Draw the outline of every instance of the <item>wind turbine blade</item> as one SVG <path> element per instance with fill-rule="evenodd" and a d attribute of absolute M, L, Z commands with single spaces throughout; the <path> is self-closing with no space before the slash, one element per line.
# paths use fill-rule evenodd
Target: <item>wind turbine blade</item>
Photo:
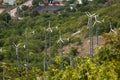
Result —
<path fill-rule="evenodd" d="M 88 17 L 91 16 L 87 13 L 89 12 L 85 12 Z"/>
<path fill-rule="evenodd" d="M 57 45 L 60 41 L 59 39 L 57 42 Z"/>
<path fill-rule="evenodd" d="M 52 32 L 52 29 L 50 27 L 50 32 Z"/>
<path fill-rule="evenodd" d="M 96 15 L 97 14 L 95 13 L 90 16 L 92 17 Z"/>
<path fill-rule="evenodd" d="M 70 41 L 70 38 L 67 38 L 67 41 Z"/>
<path fill-rule="evenodd" d="M 97 15 L 93 16 L 95 17 L 95 21 L 97 21 Z"/>
<path fill-rule="evenodd" d="M 2 48 L 0 48 L 0 52 L 2 52 Z"/>
<path fill-rule="evenodd" d="M 90 12 L 88 12 L 86 13 L 90 16 L 91 15 Z"/>
<path fill-rule="evenodd" d="M 27 67 L 27 64 L 24 64 L 25 67 Z"/>
<path fill-rule="evenodd" d="M 47 31 L 48 31 L 52 32 L 52 28 L 50 26 L 50 22 L 49 20 L 49 25 Z"/>
<path fill-rule="evenodd" d="M 23 48 L 26 48 L 26 45 L 23 45 Z"/>
<path fill-rule="evenodd" d="M 61 38 L 61 42 L 64 43 L 64 42 Z"/>
<path fill-rule="evenodd" d="M 35 31 L 30 32 L 33 34 L 35 34 Z"/>
<path fill-rule="evenodd" d="M 58 26 L 54 27 L 57 29 L 58 29 Z"/>
<path fill-rule="evenodd" d="M 73 10 L 73 8 L 74 7 L 70 6 L 70 9 Z"/>
<path fill-rule="evenodd" d="M 100 16 L 98 15 L 97 13 L 96 18 Z"/>
<path fill-rule="evenodd" d="M 22 44 L 20 43 L 16 46 L 18 47 Z"/>
<path fill-rule="evenodd" d="M 93 25 L 93 28 L 96 24 L 96 20 Z"/>
<path fill-rule="evenodd" d="M 104 18 L 102 21 L 103 22 L 105 22 Z"/>
<path fill-rule="evenodd" d="M 110 21 L 110 32 L 112 32 L 116 34 L 118 33 L 113 29 L 112 30 L 112 25 Z"/>
<path fill-rule="evenodd" d="M 102 23 L 102 22 L 97 20 L 97 23 Z"/>
<path fill-rule="evenodd" d="M 15 47 L 17 47 L 15 43 L 13 42 L 12 42 Z"/>

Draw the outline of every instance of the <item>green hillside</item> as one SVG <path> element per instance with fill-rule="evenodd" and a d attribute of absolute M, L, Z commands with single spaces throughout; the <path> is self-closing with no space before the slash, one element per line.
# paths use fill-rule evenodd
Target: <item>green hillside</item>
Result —
<path fill-rule="evenodd" d="M 68 2 L 64 3 L 66 4 L 63 8 L 58 10 L 57 13 L 53 13 L 48 11 L 38 14 L 38 13 L 34 15 L 34 11 L 29 17 L 28 15 L 24 16 L 22 20 L 14 19 L 11 18 L 9 14 L 5 12 L 1 14 L 0 15 L 0 71 L 0 79 L 5 78 L 5 80 L 119 80 L 120 78 L 120 47 L 119 49 L 120 43 L 120 5 L 120 1 L 116 0 L 115 1 L 111 0 L 106 0 L 102 2 L 98 0 L 91 2 L 85 3 L 81 5 L 73 1 L 66 3 Z M 86 14 L 87 11 L 98 14 L 99 16 L 98 20 L 100 20 L 104 19 L 104 22 L 100 24 L 99 25 L 98 29 L 99 33 L 98 34 L 105 40 L 100 40 L 99 44 L 103 44 L 96 47 L 95 46 L 94 52 L 94 57 L 90 57 L 89 52 L 89 45 L 86 44 L 87 40 L 89 43 L 89 33 L 88 18 Z M 60 35 L 60 31 L 61 32 L 61 36 L 64 42 L 64 43 L 59 44 L 57 43 L 59 39 Z M 96 39 L 96 27 L 94 27 L 93 31 L 93 35 Z M 73 9 L 71 10 L 69 6 L 70 3 L 74 3 Z M 116 31 L 114 32 L 110 32 L 110 22 L 112 26 L 112 29 Z M 49 26 L 53 29 L 51 33 L 47 30 Z M 15 48 L 14 43 L 17 44 L 15 45 L 20 44 L 20 46 L 16 47 Z M 28 60 L 29 66 L 26 66 L 27 62 Z M 16 48 L 18 48 L 18 53 L 17 55 Z M 59 55 L 63 52 L 63 56 Z M 7 64 L 3 64 L 4 61 Z M 86 45 L 85 49 L 83 46 L 85 46 Z M 83 49 L 84 51 L 81 50 Z M 94 44 L 95 45 L 95 41 Z"/>

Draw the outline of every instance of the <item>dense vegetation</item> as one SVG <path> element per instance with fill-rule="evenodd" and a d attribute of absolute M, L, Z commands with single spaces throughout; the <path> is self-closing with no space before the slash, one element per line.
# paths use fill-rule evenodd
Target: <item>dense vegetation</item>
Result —
<path fill-rule="evenodd" d="M 120 4 L 118 0 L 96 0 L 93 2 L 83 2 L 85 3 L 81 5 L 79 4 L 75 4 L 72 9 L 71 9 L 69 4 L 74 3 L 76 3 L 72 0 L 69 2 L 65 4 L 67 5 L 63 8 L 58 10 L 59 11 L 55 14 L 48 11 L 38 14 L 38 13 L 34 17 L 32 13 L 30 17 L 27 12 L 29 7 L 23 6 L 23 7 L 20 13 L 20 17 L 24 18 L 21 20 L 15 19 L 11 19 L 11 17 L 5 12 L 1 14 L 0 15 L 0 47 L 2 48 L 0 54 L 0 79 L 2 79 L 4 73 L 6 80 L 35 80 L 39 78 L 42 80 L 97 80 L 119 80 L 120 78 L 120 46 L 120 11 Z M 105 40 L 105 45 L 96 47 L 95 52 L 94 58 L 90 58 L 89 55 L 79 56 L 80 54 L 75 47 L 71 47 L 68 45 L 73 44 L 81 45 L 85 38 L 88 38 L 89 34 L 87 26 L 87 17 L 85 13 L 86 11 L 90 11 L 91 13 L 95 13 L 99 14 L 99 19 L 105 19 L 105 22 L 99 25 L 99 35 L 103 36 Z M 61 35 L 65 42 L 61 45 L 64 49 L 64 46 L 69 46 L 69 51 L 62 56 L 63 57 L 59 56 L 60 52 L 60 47 L 58 43 L 57 45 L 57 41 L 59 38 L 59 31 L 61 31 Z M 26 53 L 26 48 L 22 47 L 26 44 L 26 31 L 28 31 L 28 40 L 29 62 L 29 68 L 25 67 L 27 54 Z M 13 43 L 17 44 L 21 43 L 18 50 L 20 59 L 20 71 L 18 71 L 18 66 L 16 54 L 15 47 Z M 43 29 L 47 29 L 49 24 L 49 20 L 52 30 L 52 46 L 50 46 L 50 42 L 49 33 Z M 109 23 L 112 22 L 112 28 L 117 32 L 115 33 L 109 33 L 110 30 Z M 71 35 L 79 30 L 81 30 L 81 32 L 75 36 Z M 50 47 L 52 50 L 52 56 L 50 56 Z M 45 52 L 47 47 L 47 50 L 48 54 L 46 57 Z M 26 12 L 26 16 L 22 16 L 23 12 Z M 46 58 L 48 62 L 44 63 Z M 45 34 L 47 35 L 46 40 L 45 39 Z M 70 40 L 69 41 L 66 39 L 70 38 Z M 3 63 L 4 62 L 7 64 L 3 65 Z M 36 33 L 30 33 L 34 31 Z M 58 26 L 58 28 L 55 27 Z M 72 62 L 70 60 L 71 58 Z M 95 33 L 95 28 L 94 31 Z M 47 67 L 44 66 L 46 65 Z"/>

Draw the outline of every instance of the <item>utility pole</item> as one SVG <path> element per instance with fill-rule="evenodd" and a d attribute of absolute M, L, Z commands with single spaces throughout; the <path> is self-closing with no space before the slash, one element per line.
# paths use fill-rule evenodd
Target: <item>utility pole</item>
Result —
<path fill-rule="evenodd" d="M 93 57 L 94 52 L 93 49 L 93 18 L 95 15 L 96 14 L 91 14 L 88 12 L 86 12 L 86 14 L 88 17 L 89 30 L 89 34 L 90 42 L 90 57 Z"/>
<path fill-rule="evenodd" d="M 44 72 L 45 74 L 46 68 L 46 58 L 43 59 L 43 64 Z M 44 80 L 46 79 L 46 76 L 44 74 Z"/>
<path fill-rule="evenodd" d="M 69 58 L 70 60 L 70 66 L 73 67 L 73 63 L 72 58 L 73 60 L 71 53 Z M 67 38 L 67 40 L 69 44 L 69 51 L 70 49 L 70 38 Z"/>
<path fill-rule="evenodd" d="M 6 14 L 5 18 L 7 24 L 8 22 L 8 16 Z"/>
<path fill-rule="evenodd" d="M 2 52 L 2 48 L 0 48 L 0 52 Z"/>
<path fill-rule="evenodd" d="M 26 29 L 25 34 L 25 43 L 24 47 L 26 51 L 26 60 L 27 68 L 29 68 L 30 67 L 29 62 L 29 52 L 28 41 L 29 43 L 28 38 L 28 29 Z M 33 32 L 29 32 L 33 34 L 36 32 L 32 31 Z"/>
<path fill-rule="evenodd" d="M 1 67 L 3 68 L 2 79 L 3 80 L 5 80 L 5 69 L 4 71 L 6 63 L 4 62 L 2 62 L 2 66 Z M 0 48 L 0 52 L 2 53 L 2 48 Z"/>
<path fill-rule="evenodd" d="M 26 55 L 26 60 L 27 70 L 29 67 L 29 55 L 28 42 L 28 29 L 26 29 L 25 33 L 26 39 L 25 43 Z"/>
<path fill-rule="evenodd" d="M 16 9 L 16 15 L 17 21 L 19 19 L 20 9 L 18 6 Z"/>
<path fill-rule="evenodd" d="M 28 80 L 28 71 L 27 72 L 28 68 L 28 65 L 26 64 L 24 64 L 25 72 L 26 75 L 25 75 L 27 78 L 27 80 Z"/>
<path fill-rule="evenodd" d="M 48 66 L 47 61 L 47 54 L 48 56 L 47 51 L 47 39 L 46 28 L 44 28 L 44 33 L 45 45 L 45 55 L 43 63 L 44 62 L 43 66 L 44 64 L 44 71 L 46 71 Z"/>
<path fill-rule="evenodd" d="M 3 62 L 1 67 L 3 68 L 2 79 L 3 80 L 5 80 L 5 69 L 4 71 L 6 63 L 4 62 Z"/>
<path fill-rule="evenodd" d="M 49 48 L 50 58 L 50 62 L 51 64 L 52 52 L 52 31 L 53 33 L 51 26 L 50 27 L 50 22 L 49 20 L 49 25 L 47 31 L 49 31 Z"/>
<path fill-rule="evenodd" d="M 56 42 L 59 43 L 60 51 L 59 50 L 61 61 L 61 65 L 62 71 L 64 69 L 63 60 L 63 54 L 62 45 L 64 42 L 61 36 L 61 31 L 59 31 L 59 36 L 60 36 L 58 41 Z"/>
<path fill-rule="evenodd" d="M 118 33 L 112 28 L 112 23 L 110 21 L 110 32 L 116 34 Z"/>

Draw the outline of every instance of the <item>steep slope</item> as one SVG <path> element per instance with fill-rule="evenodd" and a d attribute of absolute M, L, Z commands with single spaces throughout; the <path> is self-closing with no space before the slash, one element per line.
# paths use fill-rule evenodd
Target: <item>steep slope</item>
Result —
<path fill-rule="evenodd" d="M 75 11 L 71 11 L 66 9 L 60 10 L 58 13 L 60 14 L 54 14 L 49 12 L 45 12 L 35 17 L 29 17 L 31 16 L 25 17 L 23 20 L 17 21 L 18 20 L 12 21 L 13 20 L 7 21 L 5 16 L 1 15 L 0 16 L 0 47 L 2 51 L 0 54 L 0 66 L 4 65 L 5 67 L 6 68 L 0 67 L 0 78 L 2 79 L 2 75 L 4 68 L 6 72 L 5 77 L 5 78 L 11 80 L 28 80 L 26 79 L 32 80 L 39 76 L 42 77 L 46 77 L 47 75 L 47 80 L 57 80 L 59 79 L 64 80 L 68 80 L 69 77 L 72 80 L 94 80 L 104 80 L 104 79 L 108 80 L 113 79 L 111 80 L 117 79 L 119 80 L 120 68 L 119 66 L 120 62 L 120 48 L 119 35 L 120 29 L 119 31 L 120 23 L 120 3 L 102 8 L 99 8 L 99 10 L 94 10 L 90 12 L 99 14 L 99 18 L 100 20 L 104 18 L 105 22 L 104 23 L 99 25 L 99 44 L 104 46 L 101 46 L 96 49 L 94 58 L 90 58 L 89 56 L 84 56 L 89 54 L 89 28 L 87 18 L 85 11 L 79 11 L 77 8 Z M 59 31 L 61 31 L 61 36 L 64 40 L 64 44 L 62 44 L 63 49 L 65 54 L 61 57 L 57 55 L 59 55 L 59 49 L 61 49 L 61 47 L 57 42 L 60 36 Z M 109 34 L 110 30 L 110 21 L 112 25 L 112 30 L 117 29 L 118 31 L 117 35 L 115 34 Z M 95 35 L 96 29 L 95 27 L 93 31 L 94 35 L 94 48 L 96 48 L 96 37 Z M 17 44 L 21 44 L 18 50 L 18 54 L 15 52 L 17 52 L 14 45 L 13 46 L 13 42 Z M 52 34 L 46 30 L 49 26 L 49 22 L 52 29 L 53 29 Z M 28 49 L 23 47 L 23 46 L 28 42 Z M 17 59 L 19 53 L 19 56 L 20 64 L 17 63 Z M 30 64 L 26 66 L 26 62 L 28 57 L 30 57 L 29 58 L 28 62 Z M 20 72 L 18 70 L 18 65 L 21 65 Z M 85 6 L 85 10 L 92 9 Z M 50 50 L 51 48 L 52 55 L 50 55 Z M 6 65 L 5 65 L 1 62 L 6 62 Z M 66 40 L 70 37 L 70 41 Z M 68 54 L 70 54 L 72 53 L 72 57 Z M 46 34 L 46 41 L 45 38 L 45 32 Z M 27 36 L 26 32 L 27 30 L 28 34 Z M 45 54 L 47 51 L 47 57 Z M 64 70 L 61 69 L 64 67 Z M 108 33 L 107 35 L 104 33 Z M 58 28 L 55 27 L 58 26 Z M 77 6 L 80 7 L 82 6 Z M 35 32 L 34 34 L 32 33 Z M 79 56 L 76 55 L 81 55 Z M 113 74 L 110 73 L 112 72 Z"/>

